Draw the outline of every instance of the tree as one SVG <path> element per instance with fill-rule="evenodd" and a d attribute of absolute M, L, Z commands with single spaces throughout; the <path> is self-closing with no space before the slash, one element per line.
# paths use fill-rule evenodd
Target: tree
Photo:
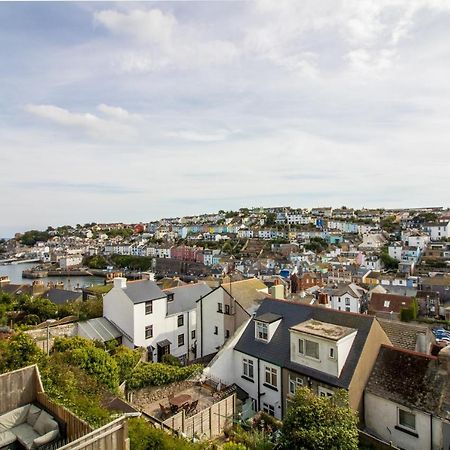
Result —
<path fill-rule="evenodd" d="M 44 355 L 35 344 L 31 337 L 23 333 L 17 333 L 8 340 L 0 340 L 0 373 L 15 370 L 39 362 Z"/>
<path fill-rule="evenodd" d="M 276 214 L 274 213 L 267 213 L 266 216 L 265 223 L 267 226 L 271 226 L 275 225 Z"/>
<path fill-rule="evenodd" d="M 348 407 L 348 399 L 347 392 L 343 390 L 338 391 L 333 397 L 318 397 L 307 388 L 301 388 L 297 392 L 292 404 L 288 410 L 282 428 L 280 442 L 283 449 L 292 448 L 303 450 L 358 450 L 358 443 L 357 414 Z"/>
<path fill-rule="evenodd" d="M 396 259 L 391 257 L 385 250 L 381 254 L 380 258 L 386 269 L 391 270 L 397 270 L 398 268 L 399 263 Z"/>

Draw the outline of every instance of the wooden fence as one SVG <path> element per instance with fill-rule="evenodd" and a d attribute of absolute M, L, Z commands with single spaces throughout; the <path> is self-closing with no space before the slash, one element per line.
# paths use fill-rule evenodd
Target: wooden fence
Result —
<path fill-rule="evenodd" d="M 37 401 L 54 416 L 66 423 L 66 427 L 67 439 L 70 441 L 77 439 L 77 438 L 93 431 L 93 428 L 91 427 L 85 422 L 76 416 L 70 411 L 63 406 L 57 404 L 48 398 L 46 394 L 42 392 L 37 392 L 36 397 Z"/>
<path fill-rule="evenodd" d="M 184 410 L 164 421 L 163 424 L 180 433 L 184 434 L 190 438 L 196 436 L 201 439 L 205 438 L 210 439 L 222 434 L 225 428 L 232 422 L 236 409 L 236 393 L 231 394 L 231 395 L 190 417 L 186 417 Z"/>
<path fill-rule="evenodd" d="M 395 446 L 391 443 L 388 443 L 379 439 L 372 435 L 362 430 L 358 430 L 359 436 L 359 443 L 364 446 L 378 450 L 394 450 L 399 448 Z"/>
<path fill-rule="evenodd" d="M 130 450 L 130 447 L 128 435 L 128 425 L 126 417 L 121 417 L 102 427 L 97 429 L 66 445 L 58 448 L 60 450 Z"/>
<path fill-rule="evenodd" d="M 38 374 L 36 366 L 27 367 L 0 375 L 0 414 L 1 414 L 32 402 L 36 400 L 36 389 L 38 381 Z"/>

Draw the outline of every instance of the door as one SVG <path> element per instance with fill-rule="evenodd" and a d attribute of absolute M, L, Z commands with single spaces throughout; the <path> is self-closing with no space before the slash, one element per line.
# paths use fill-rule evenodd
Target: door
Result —
<path fill-rule="evenodd" d="M 161 362 L 164 355 L 169 354 L 170 354 L 170 344 L 167 344 L 163 346 L 158 345 L 158 352 L 157 359 L 158 357 L 158 362 Z"/>

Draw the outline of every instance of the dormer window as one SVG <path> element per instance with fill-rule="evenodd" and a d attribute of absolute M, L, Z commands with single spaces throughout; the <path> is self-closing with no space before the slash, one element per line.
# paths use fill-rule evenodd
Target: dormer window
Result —
<path fill-rule="evenodd" d="M 267 323 L 257 322 L 256 325 L 256 338 L 262 340 L 267 341 L 268 339 L 268 325 Z"/>
<path fill-rule="evenodd" d="M 305 339 L 299 339 L 299 353 L 302 355 L 310 357 L 315 359 L 319 359 L 319 343 Z"/>

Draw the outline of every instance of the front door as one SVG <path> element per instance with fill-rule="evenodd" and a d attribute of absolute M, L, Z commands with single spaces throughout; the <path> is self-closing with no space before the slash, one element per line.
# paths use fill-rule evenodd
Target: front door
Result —
<path fill-rule="evenodd" d="M 163 346 L 158 345 L 158 352 L 157 356 L 158 362 L 161 362 L 164 355 L 169 354 L 170 354 L 170 344 L 167 344 Z"/>

